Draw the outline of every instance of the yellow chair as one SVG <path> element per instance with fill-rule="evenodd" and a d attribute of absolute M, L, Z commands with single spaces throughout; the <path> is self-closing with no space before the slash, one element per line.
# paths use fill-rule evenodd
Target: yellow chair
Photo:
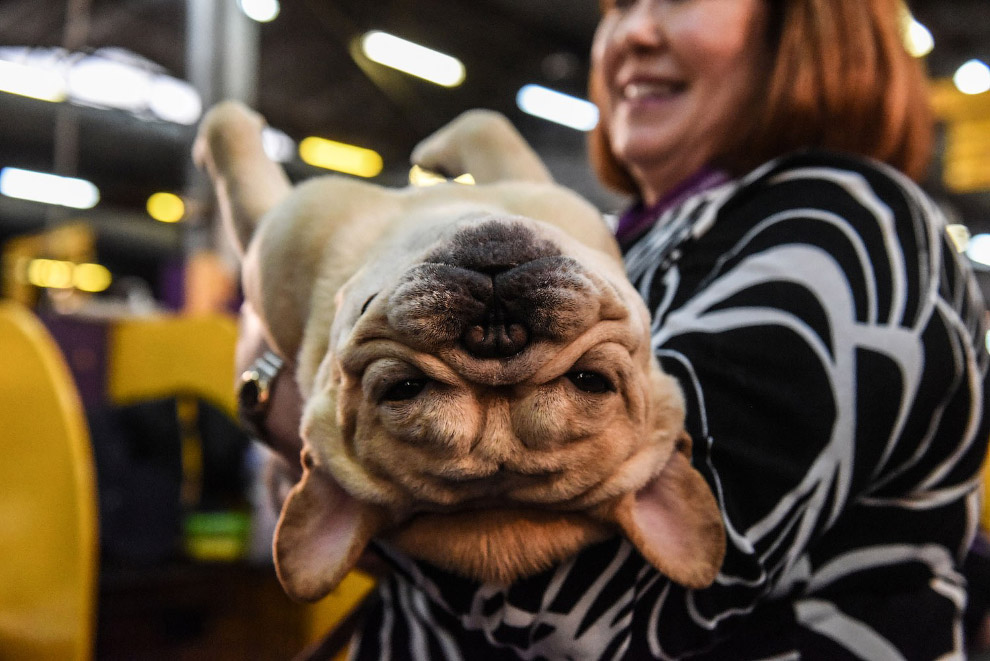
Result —
<path fill-rule="evenodd" d="M 199 399 L 207 401 L 233 417 L 237 414 L 234 387 L 234 355 L 237 333 L 236 321 L 229 315 L 212 313 L 199 315 L 158 315 L 146 317 L 126 317 L 113 320 L 108 327 L 107 392 L 109 401 L 119 406 L 173 396 L 176 400 L 179 426 L 182 468 L 181 501 L 184 508 L 193 509 L 200 503 L 203 475 L 203 450 L 199 432 Z M 237 525 L 226 535 L 189 535 L 186 540 L 187 550 L 200 559 L 231 559 L 240 554 L 246 542 L 244 525 Z M 234 519 L 235 524 L 247 523 Z"/>
<path fill-rule="evenodd" d="M 63 357 L 43 325 L 26 308 L 9 301 L 0 301 L 0 524 L 0 658 L 5 660 L 88 659 L 93 657 L 98 549 L 97 506 L 92 451 L 80 399 Z"/>
<path fill-rule="evenodd" d="M 193 316 L 172 316 L 136 317 L 116 320 L 111 324 L 108 351 L 108 395 L 113 404 L 127 404 L 157 398 L 180 395 L 191 395 L 204 398 L 234 417 L 236 404 L 234 390 L 234 352 L 237 334 L 236 323 L 232 317 L 218 314 Z"/>
<path fill-rule="evenodd" d="M 201 397 L 220 407 L 232 416 L 236 416 L 234 381 L 235 361 L 234 356 L 237 334 L 236 322 L 232 317 L 218 314 L 123 319 L 114 321 L 110 330 L 108 353 L 108 391 L 111 402 L 122 404 L 169 396 Z M 374 587 L 374 579 L 356 570 L 348 575 L 338 588 L 324 599 L 303 609 L 302 632 L 305 644 L 316 644 L 352 611 Z M 198 483 L 202 467 L 199 440 L 192 434 L 183 434 L 182 457 L 184 474 L 183 497 L 193 503 L 198 497 Z M 184 429 L 194 428 L 195 408 L 190 413 L 188 403 L 180 397 L 179 415 Z"/>

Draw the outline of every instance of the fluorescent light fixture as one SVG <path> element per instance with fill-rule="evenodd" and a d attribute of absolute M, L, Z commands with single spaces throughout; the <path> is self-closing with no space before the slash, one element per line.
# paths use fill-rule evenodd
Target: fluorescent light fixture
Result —
<path fill-rule="evenodd" d="M 128 64 L 97 56 L 90 56 L 76 63 L 68 72 L 69 93 L 73 101 L 93 106 L 137 111 L 145 109 L 151 88 L 151 73 Z"/>
<path fill-rule="evenodd" d="M 294 140 L 282 131 L 269 126 L 265 126 L 262 132 L 262 144 L 264 151 L 269 158 L 277 162 L 284 163 L 291 161 L 296 152 L 297 147 Z"/>
<path fill-rule="evenodd" d="M 582 131 L 589 131 L 597 125 L 599 114 L 597 107 L 591 102 L 534 84 L 528 84 L 521 88 L 517 94 L 516 100 L 518 107 L 526 113 Z"/>
<path fill-rule="evenodd" d="M 78 264 L 68 261 L 38 258 L 30 260 L 27 266 L 27 281 L 34 286 L 46 288 L 62 289 L 75 288 L 85 292 L 95 293 L 106 290 L 112 282 L 112 276 L 109 270 L 100 264 L 90 263 L 82 263 Z"/>
<path fill-rule="evenodd" d="M 0 47 L 0 91 L 53 102 L 70 102 L 102 108 L 114 108 L 129 111 L 143 118 L 150 115 L 166 121 L 187 125 L 195 124 L 202 114 L 202 100 L 193 86 L 186 81 L 167 75 L 157 64 L 123 49 L 105 47 L 92 54 L 72 53 L 60 48 Z"/>
<path fill-rule="evenodd" d="M 88 209 L 93 207 L 99 202 L 100 196 L 98 188 L 90 182 L 82 179 L 73 178 L 10 167 L 0 168 L 0 194 L 15 198 L 80 209 Z"/>
<path fill-rule="evenodd" d="M 908 51 L 913 57 L 920 58 L 925 56 L 932 52 L 935 44 L 933 36 L 927 27 L 912 17 L 909 21 L 905 36 L 906 47 Z"/>
<path fill-rule="evenodd" d="M 990 66 L 983 62 L 977 59 L 972 59 L 960 66 L 955 73 L 953 77 L 953 81 L 957 89 L 964 94 L 973 95 L 979 94 L 990 91 Z"/>
<path fill-rule="evenodd" d="M 165 75 L 158 75 L 151 82 L 147 100 L 149 109 L 160 119 L 184 125 L 191 125 L 197 122 L 202 113 L 202 102 L 199 94 L 192 85 L 185 81 Z"/>
<path fill-rule="evenodd" d="M 379 174 L 383 168 L 383 161 L 380 155 L 372 150 L 317 137 L 307 137 L 299 144 L 299 155 L 304 162 L 314 166 L 364 177 L 373 177 Z"/>
<path fill-rule="evenodd" d="M 238 0 L 238 5 L 243 13 L 249 18 L 257 22 L 264 23 L 274 20 L 278 15 L 280 11 L 280 4 L 278 0 Z"/>
<path fill-rule="evenodd" d="M 65 261 L 48 259 L 34 259 L 29 262 L 27 269 L 27 277 L 29 284 L 39 287 L 65 289 L 73 286 L 73 263 Z"/>
<path fill-rule="evenodd" d="M 455 87 L 464 81 L 466 74 L 464 65 L 457 59 L 445 54 L 381 31 L 370 31 L 363 36 L 361 42 L 362 50 L 366 57 L 375 62 L 446 87 Z"/>
<path fill-rule="evenodd" d="M 175 223 L 180 221 L 185 215 L 185 204 L 181 197 L 172 193 L 164 192 L 159 192 L 150 196 L 146 204 L 146 209 L 149 215 L 154 219 L 160 222 L 167 223 Z"/>
<path fill-rule="evenodd" d="M 990 234 L 974 234 L 969 240 L 965 249 L 966 256 L 974 262 L 986 266 L 990 266 Z"/>
<path fill-rule="evenodd" d="M 76 264 L 73 270 L 73 283 L 76 289 L 86 292 L 94 293 L 106 290 L 110 285 L 112 281 L 112 276 L 109 270 L 105 267 L 99 264 L 91 263 Z"/>
<path fill-rule="evenodd" d="M 0 91 L 51 102 L 60 102 L 65 100 L 67 92 L 65 79 L 58 71 L 20 63 L 0 60 Z"/>

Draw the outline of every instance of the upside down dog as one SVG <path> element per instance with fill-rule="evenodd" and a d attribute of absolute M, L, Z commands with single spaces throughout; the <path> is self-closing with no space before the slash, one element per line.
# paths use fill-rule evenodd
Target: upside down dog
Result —
<path fill-rule="evenodd" d="M 408 554 L 477 580 L 507 583 L 557 564 L 587 545 L 622 532 L 656 569 L 689 588 L 710 585 L 719 569 L 726 545 L 719 511 L 707 483 L 690 465 L 690 440 L 683 430 L 683 402 L 677 384 L 661 371 L 651 351 L 649 313 L 626 278 L 615 242 L 593 206 L 553 182 L 543 164 L 502 116 L 482 111 L 468 112 L 417 146 L 412 159 L 423 167 L 451 174 L 471 172 L 477 184 L 390 189 L 342 176 L 324 176 L 293 187 L 280 167 L 265 156 L 261 142 L 262 118 L 238 103 L 223 103 L 203 120 L 194 156 L 212 177 L 226 226 L 242 257 L 244 295 L 261 316 L 269 344 L 296 363 L 298 384 L 305 403 L 301 427 L 303 476 L 284 502 L 273 545 L 278 576 L 290 596 L 309 601 L 325 595 L 350 570 L 373 537 Z"/>

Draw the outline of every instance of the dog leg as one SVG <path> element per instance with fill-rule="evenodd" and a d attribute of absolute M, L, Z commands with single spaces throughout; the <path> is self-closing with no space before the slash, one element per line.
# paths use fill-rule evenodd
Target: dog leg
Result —
<path fill-rule="evenodd" d="M 552 183 L 553 178 L 539 157 L 504 116 L 496 112 L 483 110 L 472 110 L 464 113 L 420 143 L 412 152 L 411 162 L 424 168 L 452 177 L 470 173 L 478 184 L 512 180 Z"/>
<path fill-rule="evenodd" d="M 291 184 L 280 166 L 268 158 L 263 149 L 261 137 L 265 123 L 262 117 L 238 102 L 224 102 L 212 108 L 203 120 L 193 149 L 193 158 L 197 165 L 208 172 L 214 184 L 225 228 L 238 253 L 242 256 L 261 217 L 291 192 Z"/>

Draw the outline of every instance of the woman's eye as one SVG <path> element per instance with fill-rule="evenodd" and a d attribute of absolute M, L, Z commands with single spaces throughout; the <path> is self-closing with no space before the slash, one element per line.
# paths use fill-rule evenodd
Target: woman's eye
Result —
<path fill-rule="evenodd" d="M 615 391 L 615 387 L 608 378 L 598 372 L 581 370 L 568 372 L 566 376 L 579 390 L 589 393 L 596 394 Z"/>
<path fill-rule="evenodd" d="M 392 402 L 405 401 L 410 400 L 418 396 L 426 387 L 429 382 L 428 378 L 412 378 L 397 382 L 389 387 L 382 396 L 382 401 Z"/>

